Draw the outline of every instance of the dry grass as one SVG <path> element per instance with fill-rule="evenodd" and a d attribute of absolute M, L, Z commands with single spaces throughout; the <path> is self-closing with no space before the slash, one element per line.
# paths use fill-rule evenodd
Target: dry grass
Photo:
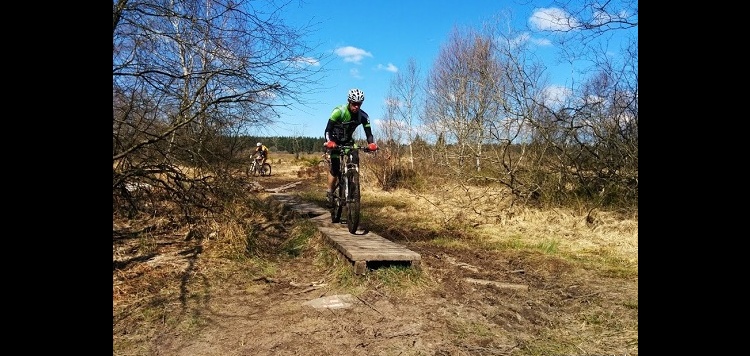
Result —
<path fill-rule="evenodd" d="M 261 191 L 249 190 L 220 216 L 204 217 L 191 226 L 177 226 L 167 217 L 114 222 L 113 267 L 113 355 L 287 355 L 300 354 L 465 355 L 638 354 L 638 218 L 614 212 L 567 209 L 545 210 L 512 206 L 500 187 L 467 187 L 447 182 L 423 187 L 416 192 L 399 189 L 387 192 L 375 189 L 364 165 L 362 224 L 386 238 L 402 244 L 422 255 L 423 270 L 395 267 L 373 270 L 363 276 L 354 275 L 350 262 L 330 248 L 314 224 L 273 202 Z M 271 157 L 273 177 L 242 178 L 263 186 L 277 187 L 296 180 L 304 183 L 290 192 L 322 205 L 325 176 L 315 169 L 307 170 L 319 157 L 313 154 L 296 161 L 291 155 L 276 154 Z M 352 310 L 322 312 L 301 307 L 302 302 L 321 296 L 346 293 L 356 296 L 358 303 Z M 467 279 L 494 281 L 529 286 L 527 291 L 521 292 L 465 283 Z"/>
<path fill-rule="evenodd" d="M 442 186 L 432 191 L 416 193 L 402 189 L 386 192 L 367 186 L 363 189 L 363 199 L 380 208 L 369 214 L 387 217 L 388 224 L 412 227 L 429 231 L 458 230 L 462 235 L 468 233 L 488 244 L 505 242 L 525 246 L 533 246 L 549 242 L 554 243 L 560 252 L 573 255 L 600 254 L 604 251 L 608 254 L 636 264 L 638 255 L 638 225 L 637 216 L 626 218 L 615 212 L 595 212 L 592 220 L 588 212 L 565 209 L 543 210 L 527 207 L 510 208 L 499 187 L 467 188 L 458 185 L 454 186 Z"/>

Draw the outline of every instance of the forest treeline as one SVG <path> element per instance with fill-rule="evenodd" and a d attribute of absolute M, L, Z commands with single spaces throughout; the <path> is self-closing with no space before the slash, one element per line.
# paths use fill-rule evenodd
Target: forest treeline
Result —
<path fill-rule="evenodd" d="M 313 137 L 300 137 L 278 136 L 265 137 L 255 136 L 241 136 L 239 140 L 246 140 L 253 148 L 259 142 L 267 146 L 271 152 L 282 152 L 295 154 L 299 153 L 310 154 L 317 152 L 323 152 L 323 144 L 325 140 L 322 136 L 317 138 Z"/>

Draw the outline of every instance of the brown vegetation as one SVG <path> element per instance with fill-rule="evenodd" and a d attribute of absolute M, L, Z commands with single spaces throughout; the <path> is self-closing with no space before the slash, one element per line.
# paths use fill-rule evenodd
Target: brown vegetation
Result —
<path fill-rule="evenodd" d="M 382 266 L 362 276 L 353 275 L 352 266 L 327 244 L 314 223 L 271 200 L 264 190 L 239 189 L 233 205 L 227 206 L 221 215 L 194 216 L 188 225 L 168 213 L 143 219 L 113 216 L 113 355 L 463 355 L 638 354 L 638 294 L 637 215 L 600 211 L 591 212 L 566 209 L 541 210 L 528 207 L 510 209 L 502 204 L 499 186 L 494 196 L 485 197 L 492 189 L 482 187 L 466 190 L 459 184 L 432 185 L 419 191 L 373 189 L 375 179 L 367 161 L 363 162 L 363 226 L 422 255 L 422 271 L 398 266 Z M 297 175 L 307 171 L 309 162 L 284 159 L 275 164 L 272 177 L 237 178 L 236 186 L 273 188 L 290 185 L 286 192 L 323 205 L 323 176 Z M 305 304 L 318 297 L 351 294 L 352 306 L 344 309 L 317 309 Z"/>

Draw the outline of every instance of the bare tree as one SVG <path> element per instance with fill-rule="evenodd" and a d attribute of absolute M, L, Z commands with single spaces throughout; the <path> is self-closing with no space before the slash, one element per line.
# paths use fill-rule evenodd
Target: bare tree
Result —
<path fill-rule="evenodd" d="M 445 139 L 456 148 L 452 153 L 456 156 L 448 158 L 454 163 L 449 166 L 457 171 L 464 170 L 468 165 L 477 171 L 481 170 L 481 160 L 483 144 L 486 138 L 485 123 L 496 118 L 503 103 L 490 99 L 499 97 L 497 93 L 501 90 L 497 79 L 502 72 L 494 57 L 494 43 L 492 38 L 470 29 L 463 32 L 454 28 L 446 45 L 442 47 L 428 78 L 426 96 L 430 105 L 425 108 L 425 117 L 423 121 L 433 130 L 436 136 L 445 135 Z"/>
<path fill-rule="evenodd" d="M 589 76 L 577 87 L 571 86 L 563 100 L 553 95 L 545 75 L 545 67 L 534 56 L 523 34 L 510 29 L 501 33 L 499 22 L 480 31 L 453 32 L 439 54 L 427 80 L 427 103 L 423 121 L 435 136 L 445 139 L 444 153 L 458 161 L 457 165 L 447 165 L 457 182 L 494 181 L 509 187 L 513 197 L 529 202 L 563 204 L 590 201 L 597 205 L 637 202 L 637 40 L 631 41 L 621 57 L 611 57 L 591 46 L 586 54 L 593 65 Z M 464 163 L 472 154 L 476 158 L 474 174 L 469 174 Z M 486 165 L 480 166 L 480 155 Z M 492 194 L 489 190 L 482 195 Z"/>
<path fill-rule="evenodd" d="M 638 33 L 630 30 L 638 27 L 638 2 L 630 0 L 601 2 L 587 1 L 571 6 L 570 2 L 554 2 L 551 7 L 536 12 L 531 22 L 535 30 L 556 34 L 562 59 L 572 62 L 589 63 L 580 73 L 584 79 L 570 84 L 568 89 L 570 96 L 562 103 L 554 103 L 548 100 L 537 102 L 542 110 L 534 122 L 536 138 L 550 146 L 554 159 L 547 160 L 558 178 L 556 184 L 545 183 L 546 196 L 552 200 L 564 200 L 569 194 L 587 198 L 599 204 L 637 204 L 638 100 Z M 621 47 L 610 46 L 615 35 L 626 38 Z"/>
<path fill-rule="evenodd" d="M 404 127 L 397 114 L 401 104 L 398 97 L 393 94 L 394 88 L 390 87 L 388 93 L 386 100 L 384 104 L 385 112 L 381 129 L 382 145 L 387 147 L 392 150 L 397 150 L 399 145 L 403 139 Z"/>
<path fill-rule="evenodd" d="M 131 187 L 144 185 L 161 187 L 186 210 L 189 205 L 210 208 L 205 192 L 210 190 L 208 174 L 220 173 L 232 159 L 225 139 L 251 124 L 262 124 L 270 122 L 283 99 L 317 83 L 318 67 L 310 66 L 322 59 L 308 56 L 310 50 L 301 39 L 306 30 L 287 27 L 280 18 L 282 8 L 269 1 L 261 5 L 247 0 L 232 1 L 162 0 L 121 0 L 113 4 L 113 189 L 116 207 L 123 201 L 129 201 L 132 210 L 139 208 Z"/>
<path fill-rule="evenodd" d="M 390 88 L 394 92 L 393 99 L 397 105 L 395 105 L 395 110 L 398 115 L 398 119 L 402 124 L 403 129 L 407 135 L 407 142 L 409 149 L 409 157 L 410 169 L 414 170 L 414 154 L 413 150 L 414 132 L 414 126 L 418 119 L 417 117 L 418 109 L 417 103 L 420 102 L 420 98 L 422 93 L 421 86 L 420 70 L 414 58 L 410 58 L 406 68 L 405 75 L 400 72 L 396 74 L 391 83 Z"/>
<path fill-rule="evenodd" d="M 385 190 L 390 190 L 396 187 L 395 175 L 399 170 L 401 155 L 401 145 L 403 130 L 401 123 L 397 118 L 396 114 L 399 103 L 390 89 L 385 104 L 385 114 L 381 124 L 378 128 L 379 132 L 379 150 L 367 166 L 371 168 L 374 173 L 375 178 L 379 187 Z"/>
<path fill-rule="evenodd" d="M 546 81 L 543 67 L 530 48 L 523 33 L 514 30 L 506 24 L 507 18 L 499 17 L 494 24 L 491 37 L 495 39 L 494 57 L 501 70 L 497 79 L 499 90 L 491 100 L 500 104 L 497 114 L 486 122 L 488 141 L 486 158 L 491 168 L 483 178 L 494 180 L 509 188 L 513 196 L 527 201 L 536 197 L 538 193 L 538 184 L 530 177 L 537 177 L 542 169 L 540 163 L 544 154 L 544 146 L 533 145 L 536 129 L 534 123 L 542 112 L 539 103 L 544 102 L 546 94 Z"/>

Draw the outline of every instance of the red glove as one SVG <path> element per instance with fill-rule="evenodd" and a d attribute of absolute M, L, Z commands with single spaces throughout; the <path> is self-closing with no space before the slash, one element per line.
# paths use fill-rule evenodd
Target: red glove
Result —
<path fill-rule="evenodd" d="M 334 149 L 336 147 L 336 143 L 333 141 L 328 141 L 325 143 L 325 147 L 329 149 Z"/>
<path fill-rule="evenodd" d="M 372 143 L 368 144 L 368 150 L 372 151 L 376 151 L 378 148 L 377 144 L 375 143 Z"/>

